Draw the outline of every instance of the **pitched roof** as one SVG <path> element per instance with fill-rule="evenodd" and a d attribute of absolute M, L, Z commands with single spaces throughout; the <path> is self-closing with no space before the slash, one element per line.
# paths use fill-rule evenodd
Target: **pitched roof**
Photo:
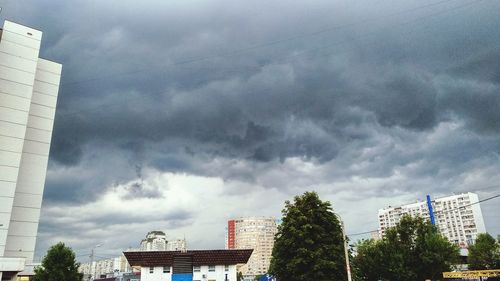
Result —
<path fill-rule="evenodd" d="M 140 251 L 124 252 L 124 254 L 131 266 L 169 266 L 173 265 L 174 256 L 192 256 L 192 261 L 194 266 L 207 265 L 229 265 L 247 263 L 248 260 L 254 249 L 245 249 L 243 250 L 193 250 L 185 252 L 177 251 Z"/>

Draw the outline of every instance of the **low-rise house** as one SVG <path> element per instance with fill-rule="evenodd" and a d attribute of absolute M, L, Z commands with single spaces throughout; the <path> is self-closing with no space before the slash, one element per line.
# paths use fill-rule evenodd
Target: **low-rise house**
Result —
<path fill-rule="evenodd" d="M 253 250 L 194 250 L 182 252 L 180 251 L 163 251 L 123 252 L 131 266 L 136 267 L 141 267 L 141 281 L 237 281 L 237 276 L 236 265 L 247 263 Z"/>

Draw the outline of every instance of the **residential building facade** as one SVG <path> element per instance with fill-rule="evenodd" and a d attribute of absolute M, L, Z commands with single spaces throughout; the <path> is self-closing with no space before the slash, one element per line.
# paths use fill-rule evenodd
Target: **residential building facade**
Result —
<path fill-rule="evenodd" d="M 39 58 L 40 46 L 43 32 L 11 22 L 5 21 L 3 27 L 0 31 L 0 280 L 14 279 L 18 272 L 23 270 L 25 265 L 33 262 L 34 253 L 51 140 L 62 66 L 56 63 Z"/>
<path fill-rule="evenodd" d="M 246 217 L 242 218 L 232 219 L 228 221 L 226 240 L 226 249 L 252 249 L 254 250 L 248 262 L 244 265 L 238 267 L 238 271 L 241 272 L 246 279 L 253 279 L 255 276 L 267 273 L 270 265 L 275 236 L 277 233 L 277 225 L 275 217 Z"/>
<path fill-rule="evenodd" d="M 163 251 L 123 252 L 131 266 L 141 267 L 141 281 L 236 281 L 237 277 L 236 264 L 246 264 L 253 250 L 193 250 L 185 252 L 175 251 Z"/>
<path fill-rule="evenodd" d="M 115 258 L 105 259 L 95 261 L 86 263 L 81 263 L 79 268 L 79 272 L 83 273 L 85 277 L 86 276 L 96 276 L 96 278 L 103 277 L 108 277 L 115 276 L 119 275 L 123 273 L 128 273 L 132 272 L 132 269 L 128 263 L 123 253 L 121 256 Z"/>
<path fill-rule="evenodd" d="M 146 238 L 141 241 L 139 249 L 141 251 L 186 251 L 187 247 L 186 239 L 179 239 L 167 240 L 167 236 L 163 231 L 159 231 L 155 230 L 156 231 L 151 231 L 147 233 Z"/>
<path fill-rule="evenodd" d="M 143 251 L 163 251 L 167 249 L 167 241 L 166 234 L 162 231 L 150 231 L 146 236 L 146 238 L 141 241 L 140 246 L 140 250 Z"/>
<path fill-rule="evenodd" d="M 187 246 L 186 239 L 173 239 L 175 240 L 171 240 L 167 241 L 166 250 L 169 251 L 185 251 L 187 250 Z"/>
<path fill-rule="evenodd" d="M 479 198 L 477 194 L 469 192 L 435 199 L 431 202 L 436 225 L 442 234 L 450 241 L 464 248 L 473 243 L 476 239 L 478 234 L 486 232 L 486 230 L 479 202 Z M 395 226 L 403 215 L 420 216 L 424 218 L 430 218 L 429 208 L 427 202 L 423 201 L 396 207 L 390 207 L 378 210 L 379 226 L 379 232 L 382 237 L 388 228 Z"/>

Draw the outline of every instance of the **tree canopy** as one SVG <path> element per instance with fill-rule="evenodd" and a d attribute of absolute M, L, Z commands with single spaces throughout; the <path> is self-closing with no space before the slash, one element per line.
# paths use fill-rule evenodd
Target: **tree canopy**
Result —
<path fill-rule="evenodd" d="M 459 255 L 459 248 L 455 245 L 451 243 L 438 232 L 437 228 L 422 218 L 407 216 L 403 216 L 398 224 L 394 227 L 387 230 L 385 236 L 380 240 L 365 240 L 358 243 L 357 248 L 357 254 L 353 259 L 353 265 L 356 280 L 361 280 L 372 281 L 378 280 L 389 281 L 413 281 L 430 279 L 433 280 L 440 280 L 442 272 L 451 270 L 451 265 L 458 261 Z"/>
<path fill-rule="evenodd" d="M 340 222 L 334 213 L 330 202 L 321 201 L 317 193 L 313 192 L 308 192 L 294 198 L 294 202 L 286 201 L 282 212 L 283 216 L 282 223 L 279 227 L 273 250 L 270 271 L 279 280 L 293 281 L 316 280 L 346 280 L 346 274 L 343 237 Z"/>
<path fill-rule="evenodd" d="M 499 242 L 494 239 L 490 234 L 486 233 L 482 233 L 477 236 L 474 244 L 469 247 L 469 253 L 468 257 L 469 269 L 474 270 L 479 270 L 500 269 L 500 249 Z"/>
<path fill-rule="evenodd" d="M 34 281 L 81 281 L 84 275 L 78 272 L 79 263 L 76 262 L 75 255 L 71 248 L 66 247 L 64 243 L 60 242 L 51 247 L 42 261 L 42 266 L 35 268 L 35 272 Z"/>

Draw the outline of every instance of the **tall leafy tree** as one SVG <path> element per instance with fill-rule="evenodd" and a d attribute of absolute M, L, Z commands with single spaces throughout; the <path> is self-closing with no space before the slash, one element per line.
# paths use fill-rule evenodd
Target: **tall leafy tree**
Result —
<path fill-rule="evenodd" d="M 282 223 L 279 227 L 273 250 L 270 271 L 279 280 L 293 281 L 316 280 L 346 280 L 346 273 L 344 253 L 344 242 L 340 222 L 332 210 L 331 202 L 321 200 L 316 192 L 307 192 L 294 198 L 294 202 L 286 201 L 282 212 L 283 216 Z"/>
<path fill-rule="evenodd" d="M 458 261 L 459 255 L 459 248 L 451 243 L 438 232 L 437 228 L 424 219 L 417 217 L 404 216 L 395 227 L 388 229 L 384 237 L 380 241 L 369 240 L 358 243 L 357 254 L 353 260 L 355 274 L 356 280 L 413 281 L 430 279 L 435 280 L 441 279 L 442 272 L 451 270 L 451 265 Z"/>
<path fill-rule="evenodd" d="M 36 268 L 35 271 L 34 281 L 81 281 L 84 275 L 78 272 L 79 263 L 76 262 L 75 255 L 71 248 L 66 247 L 64 243 L 60 242 L 51 247 L 48 251 L 46 256 L 43 258 L 41 266 Z"/>
<path fill-rule="evenodd" d="M 482 233 L 477 236 L 477 239 L 473 245 L 469 246 L 469 253 L 468 257 L 469 269 L 473 270 L 490 269 L 500 269 L 500 250 L 498 242 L 488 233 Z"/>
<path fill-rule="evenodd" d="M 365 280 L 372 281 L 378 280 L 381 275 L 380 268 L 380 263 L 383 259 L 378 242 L 372 239 L 364 240 L 358 242 L 356 246 L 357 249 L 357 253 L 354 258 L 353 263 L 353 267 L 354 279 L 359 280 Z"/>

